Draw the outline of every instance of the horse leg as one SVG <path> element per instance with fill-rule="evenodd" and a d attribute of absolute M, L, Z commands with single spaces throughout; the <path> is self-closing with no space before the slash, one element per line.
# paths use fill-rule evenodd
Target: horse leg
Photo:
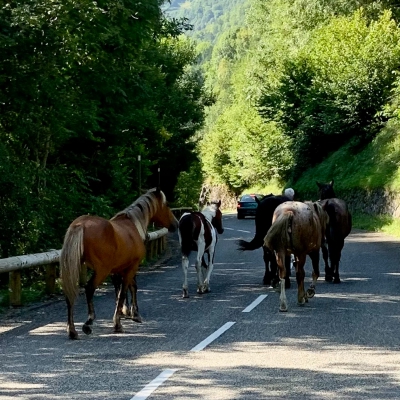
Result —
<path fill-rule="evenodd" d="M 68 313 L 68 317 L 67 332 L 70 339 L 78 339 L 78 334 L 75 328 L 73 314 L 73 308 L 74 304 L 71 304 L 68 298 L 66 298 L 67 307 Z"/>
<path fill-rule="evenodd" d="M 319 250 L 310 253 L 309 255 L 311 259 L 312 263 L 313 270 L 312 273 L 312 277 L 313 281 L 306 293 L 307 298 L 311 298 L 314 297 L 315 293 L 315 289 L 317 280 L 318 279 L 320 274 L 319 267 L 319 261 L 320 257 Z"/>
<path fill-rule="evenodd" d="M 285 279 L 285 288 L 287 289 L 291 287 L 290 277 L 291 275 L 290 266 L 291 268 L 291 256 L 285 256 L 285 268 L 286 272 Z"/>
<path fill-rule="evenodd" d="M 331 265 L 333 273 L 333 283 L 338 284 L 336 283 L 341 283 L 341 281 L 339 275 L 339 267 L 341 256 L 341 252 L 344 246 L 344 240 L 345 239 L 341 238 L 336 242 L 335 241 L 335 246 L 332 246 L 332 250 L 330 255 L 331 261 Z"/>
<path fill-rule="evenodd" d="M 306 259 L 306 255 L 302 255 L 299 257 L 297 257 L 296 274 L 296 279 L 298 287 L 298 303 L 299 305 L 303 305 L 306 301 L 306 297 L 304 288 L 304 284 L 305 274 L 304 267 Z"/>
<path fill-rule="evenodd" d="M 91 325 L 92 325 L 95 318 L 96 318 L 95 313 L 93 301 L 94 292 L 95 292 L 97 285 L 95 285 L 95 281 L 98 280 L 97 277 L 97 273 L 93 271 L 93 274 L 87 283 L 85 287 L 85 292 L 88 309 L 88 318 L 87 320 L 82 327 L 82 331 L 87 335 L 92 333 L 92 330 Z"/>
<path fill-rule="evenodd" d="M 276 253 L 276 257 L 277 265 L 279 269 L 280 287 L 280 306 L 279 311 L 281 312 L 285 312 L 288 310 L 287 301 L 285 290 L 285 279 L 286 275 L 285 264 L 285 252 L 278 252 L 280 253 Z"/>
<path fill-rule="evenodd" d="M 133 268 L 129 271 L 125 271 L 121 274 L 122 276 L 122 280 L 121 289 L 120 289 L 116 306 L 113 318 L 113 327 L 115 333 L 123 333 L 123 327 L 122 329 L 121 319 L 122 309 L 124 305 L 127 292 L 128 288 L 132 283 L 135 275 L 138 268 Z"/>
<path fill-rule="evenodd" d="M 189 297 L 188 290 L 188 285 L 187 276 L 189 264 L 189 261 L 188 256 L 184 255 L 182 255 L 182 268 L 184 276 L 184 279 L 182 289 L 183 290 L 182 295 L 183 298 L 187 298 Z"/>
<path fill-rule="evenodd" d="M 263 246 L 263 258 L 265 265 L 265 273 L 263 279 L 263 284 L 268 286 L 272 286 L 272 279 L 273 281 L 272 271 L 270 271 L 270 261 L 273 257 L 270 251 L 267 247 Z"/>
<path fill-rule="evenodd" d="M 206 277 L 204 281 L 203 292 L 207 293 L 211 292 L 210 283 L 210 279 L 213 269 L 214 258 L 215 252 L 215 247 L 211 248 L 207 251 L 208 257 L 208 264 L 207 269 L 203 269 L 204 274 Z"/>
<path fill-rule="evenodd" d="M 125 300 L 122 309 L 122 315 L 126 316 L 127 317 L 132 317 L 133 297 L 134 296 L 133 285 L 129 283 L 127 292 L 125 296 Z M 128 290 L 131 296 L 131 304 L 129 307 L 129 305 Z"/>
<path fill-rule="evenodd" d="M 329 254 L 326 242 L 321 245 L 321 247 L 322 253 L 325 266 L 325 281 L 330 282 L 332 282 L 333 278 L 333 275 L 328 262 Z"/>
<path fill-rule="evenodd" d="M 121 289 L 122 282 L 122 278 L 120 274 L 112 274 L 111 276 L 111 280 L 113 284 L 115 292 L 115 298 L 116 302 L 117 302 L 120 289 Z M 124 315 L 129 315 L 128 307 L 125 304 L 122 311 L 123 316 Z"/>
<path fill-rule="evenodd" d="M 136 276 L 135 276 L 132 281 L 132 282 L 129 286 L 129 287 L 131 294 L 132 301 L 130 310 L 130 314 L 132 318 L 133 321 L 140 323 L 142 323 L 142 320 L 139 311 L 137 300 L 137 287 Z"/>
<path fill-rule="evenodd" d="M 203 243 L 198 243 L 198 248 L 195 266 L 197 273 L 197 293 L 199 294 L 203 294 L 203 287 L 204 283 L 202 271 L 202 259 L 204 254 L 205 248 L 205 244 Z"/>

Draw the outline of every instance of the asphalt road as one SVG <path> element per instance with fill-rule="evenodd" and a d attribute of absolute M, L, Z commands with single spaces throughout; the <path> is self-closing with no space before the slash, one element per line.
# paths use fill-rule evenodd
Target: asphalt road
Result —
<path fill-rule="evenodd" d="M 254 219 L 237 220 L 235 215 L 224 215 L 225 234 L 220 235 L 217 247 L 214 272 L 211 278 L 211 294 L 196 295 L 196 274 L 193 266 L 189 275 L 189 299 L 181 299 L 182 274 L 176 234 L 170 236 L 169 256 L 156 268 L 141 271 L 138 277 L 138 300 L 143 323 L 139 324 L 123 319 L 124 334 L 112 333 L 112 317 L 114 306 L 113 289 L 106 286 L 97 292 L 95 303 L 97 316 L 92 335 L 86 336 L 81 332 L 79 341 L 68 340 L 66 332 L 66 307 L 64 301 L 53 301 L 42 307 L 17 310 L 0 320 L 0 399 L 105 399 L 122 400 L 155 399 L 169 400 L 216 399 L 400 399 L 400 242 L 390 236 L 354 231 L 346 240 L 341 265 L 341 285 L 324 282 L 322 265 L 316 296 L 301 308 L 296 302 L 297 284 L 292 276 L 292 288 L 287 291 L 289 309 L 287 313 L 279 313 L 279 293 L 262 285 L 263 265 L 261 249 L 242 253 L 236 250 L 236 239 L 250 240 L 254 233 Z M 86 318 L 86 305 L 82 294 L 75 308 L 75 319 L 78 330 Z M 311 265 L 307 261 L 307 287 L 311 280 Z"/>

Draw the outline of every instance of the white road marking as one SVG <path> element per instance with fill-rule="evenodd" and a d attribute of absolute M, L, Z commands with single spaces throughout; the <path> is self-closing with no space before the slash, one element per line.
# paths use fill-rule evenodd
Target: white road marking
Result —
<path fill-rule="evenodd" d="M 220 336 L 231 327 L 236 323 L 234 322 L 228 322 L 225 324 L 220 328 L 197 345 L 190 350 L 190 351 L 197 352 L 202 350 L 208 345 Z"/>
<path fill-rule="evenodd" d="M 235 229 L 231 228 L 224 227 L 225 230 L 229 230 L 234 231 L 234 230 Z"/>
<path fill-rule="evenodd" d="M 265 295 L 261 295 L 254 301 L 241 312 L 249 312 L 253 309 L 265 299 L 268 295 L 266 293 Z"/>
<path fill-rule="evenodd" d="M 248 233 L 252 233 L 250 231 L 242 230 L 236 230 L 239 232 Z"/>
<path fill-rule="evenodd" d="M 148 398 L 155 390 L 169 378 L 178 370 L 176 369 L 166 369 L 160 374 L 152 381 L 148 384 L 139 392 L 133 397 L 132 396 L 131 400 L 144 400 Z"/>

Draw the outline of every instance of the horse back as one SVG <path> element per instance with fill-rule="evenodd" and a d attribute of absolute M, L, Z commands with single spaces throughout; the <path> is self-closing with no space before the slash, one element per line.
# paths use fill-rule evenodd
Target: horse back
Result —
<path fill-rule="evenodd" d="M 288 227 L 290 240 L 289 247 L 294 253 L 302 252 L 307 253 L 321 246 L 322 238 L 321 224 L 318 216 L 311 205 L 296 201 L 289 201 L 278 206 L 274 214 L 274 218 L 280 214 L 292 214 L 291 223 Z"/>
<path fill-rule="evenodd" d="M 214 229 L 201 212 L 191 212 L 183 215 L 179 221 L 178 227 L 179 231 L 179 235 L 182 254 L 189 256 L 191 251 L 197 251 L 198 247 L 197 243 L 201 240 L 205 240 L 205 247 L 207 250 L 212 243 L 213 237 L 217 236 L 212 234 L 212 229 Z"/>
<path fill-rule="evenodd" d="M 81 216 L 72 222 L 71 226 L 76 227 L 82 227 L 84 232 L 83 239 L 83 244 L 84 248 L 82 261 L 94 268 L 98 265 L 115 265 L 113 271 L 116 272 L 127 267 L 137 260 L 141 261 L 144 258 L 146 249 L 143 241 L 136 227 L 129 218 L 120 218 L 111 221 L 101 217 L 95 216 Z"/>
<path fill-rule="evenodd" d="M 325 210 L 329 217 L 329 229 L 336 235 L 340 234 L 342 238 L 346 237 L 350 234 L 352 227 L 352 217 L 347 205 L 345 201 L 341 199 L 335 198 L 324 200 L 325 206 Z"/>

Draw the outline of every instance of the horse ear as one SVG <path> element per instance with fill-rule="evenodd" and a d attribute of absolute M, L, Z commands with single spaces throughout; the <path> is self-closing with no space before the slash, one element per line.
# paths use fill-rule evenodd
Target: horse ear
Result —
<path fill-rule="evenodd" d="M 317 181 L 316 182 L 317 186 L 321 189 L 322 188 L 322 184 Z"/>
<path fill-rule="evenodd" d="M 254 197 L 256 202 L 258 203 L 256 204 L 260 204 L 260 201 L 258 197 L 256 196 Z"/>
<path fill-rule="evenodd" d="M 219 200 L 217 204 L 218 208 L 220 208 L 221 204 L 221 200 Z"/>
<path fill-rule="evenodd" d="M 332 188 L 334 184 L 334 180 L 332 179 L 329 184 Z"/>

